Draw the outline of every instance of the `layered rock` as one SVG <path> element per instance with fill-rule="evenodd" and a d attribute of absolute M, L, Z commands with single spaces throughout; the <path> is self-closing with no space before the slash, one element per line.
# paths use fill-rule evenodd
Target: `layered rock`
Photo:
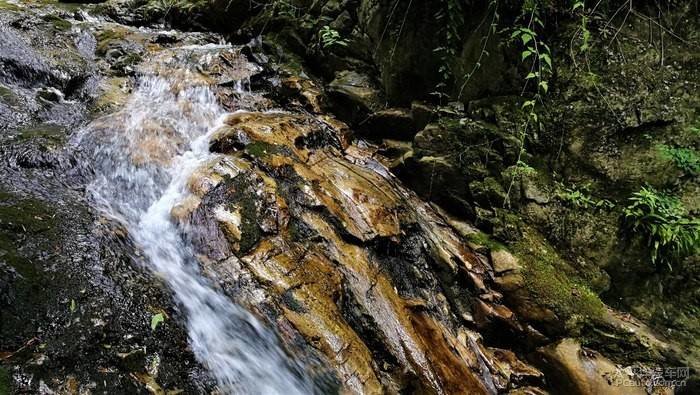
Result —
<path fill-rule="evenodd" d="M 482 320 L 500 321 L 515 328 L 520 327 L 510 311 L 499 303 L 500 295 L 490 289 L 490 267 L 485 258 L 472 252 L 435 211 L 397 183 L 396 179 L 366 151 L 339 143 L 343 133 L 325 122 L 305 115 L 285 113 L 237 113 L 230 116 L 212 139 L 211 148 L 223 154 L 194 175 L 190 187 L 195 197 L 178 207 L 176 215 L 190 236 L 206 270 L 235 298 L 245 287 L 254 287 L 245 292 L 263 292 L 261 302 L 241 301 L 260 311 L 271 311 L 280 326 L 291 325 L 332 363 L 343 386 L 355 392 L 373 393 L 411 388 L 438 393 L 482 393 L 503 391 L 522 381 L 540 382 L 541 373 L 504 350 L 486 347 L 472 325 L 472 305 L 478 306 Z M 242 276 L 251 276 L 251 283 L 241 281 Z"/>

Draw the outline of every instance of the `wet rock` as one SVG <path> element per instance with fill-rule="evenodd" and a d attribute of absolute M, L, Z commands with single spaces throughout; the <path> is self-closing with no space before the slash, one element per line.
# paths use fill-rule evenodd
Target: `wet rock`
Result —
<path fill-rule="evenodd" d="M 326 146 L 341 148 L 341 142 L 334 132 L 334 127 L 342 127 L 342 125 L 321 121 L 313 121 L 297 115 L 280 113 L 239 113 L 230 115 L 226 121 L 226 125 L 218 130 L 212 138 L 210 143 L 211 149 L 217 152 L 229 153 L 247 147 L 250 154 L 254 156 L 268 155 L 276 150 L 293 152 L 300 157 L 306 158 L 311 150 Z M 286 143 L 290 141 L 294 143 L 290 146 Z"/>
<path fill-rule="evenodd" d="M 304 108 L 313 113 L 320 114 L 325 106 L 325 100 L 321 91 L 311 80 L 295 76 L 291 76 L 281 81 L 281 94 L 287 97 L 298 99 Z"/>
<path fill-rule="evenodd" d="M 519 263 L 517 258 L 505 250 L 493 250 L 490 255 L 492 264 L 494 269 L 495 273 L 499 275 L 509 271 L 518 271 L 523 268 Z"/>
<path fill-rule="evenodd" d="M 371 158 L 371 152 L 351 145 L 340 151 L 336 145 L 299 144 L 300 138 L 308 139 L 320 123 L 308 115 L 280 113 L 241 113 L 228 117 L 226 125 L 213 136 L 212 148 L 225 154 L 226 160 L 249 163 L 227 182 L 215 165 L 208 165 L 196 179 L 213 181 L 203 188 L 191 185 L 199 198 L 181 206 L 183 211 L 193 213 L 183 221 L 200 230 L 193 243 L 206 258 L 206 269 L 226 279 L 232 289 L 243 286 L 232 274 L 231 259 L 237 258 L 245 271 L 258 281 L 279 322 L 288 322 L 309 344 L 329 360 L 347 389 L 372 392 L 382 388 L 407 388 L 411 385 L 431 391 L 459 392 L 466 388 L 473 392 L 486 392 L 511 385 L 516 369 L 528 370 L 513 359 L 500 365 L 480 365 L 481 358 L 492 351 L 481 344 L 476 333 L 459 336 L 450 304 L 445 295 L 435 294 L 434 287 L 442 282 L 430 272 L 432 264 L 455 276 L 444 283 L 457 284 L 483 296 L 477 316 L 495 326 L 518 327 L 511 312 L 499 303 L 500 295 L 490 291 L 484 277 L 490 268 L 473 254 L 430 207 L 402 188 L 383 166 Z M 241 248 L 246 222 L 255 223 L 257 231 L 252 248 Z M 462 290 L 460 303 L 459 316 L 470 315 L 468 296 Z M 387 251 L 394 244 L 416 251 L 395 256 Z M 243 194 L 256 206 L 251 210 L 240 209 Z M 491 371 L 491 377 L 474 374 L 477 368 Z M 425 273 L 407 271 L 410 266 L 422 267 Z M 342 128 L 329 128 L 327 133 L 342 133 Z M 403 229 L 414 229 L 410 237 Z M 267 148 L 257 151 L 261 143 Z"/>
<path fill-rule="evenodd" d="M 371 81 L 369 77 L 354 71 L 345 70 L 337 73 L 334 80 L 328 86 L 328 93 L 332 99 L 336 102 L 334 109 L 337 115 L 346 122 L 357 123 L 362 121 L 367 113 L 380 109 L 380 92 Z"/>
<path fill-rule="evenodd" d="M 583 349 L 574 339 L 564 339 L 552 345 L 539 350 L 539 357 L 546 361 L 548 369 L 552 369 L 548 376 L 553 381 L 553 385 L 560 390 L 575 394 L 646 394 L 645 390 L 639 386 L 622 386 L 623 379 L 628 379 L 624 382 L 631 381 L 627 376 L 627 372 L 623 371 L 608 359 L 597 353 Z"/>
<path fill-rule="evenodd" d="M 54 88 L 40 88 L 37 92 L 37 97 L 42 100 L 49 102 L 59 102 L 63 100 L 64 96 L 62 92 Z"/>
<path fill-rule="evenodd" d="M 499 276 L 494 279 L 495 284 L 499 287 L 500 290 L 507 293 L 512 292 L 524 286 L 524 279 L 522 274 L 518 273 L 506 273 L 506 274 Z"/>
<path fill-rule="evenodd" d="M 390 169 L 395 170 L 404 166 L 406 161 L 412 156 L 412 146 L 409 142 L 387 139 L 383 139 L 378 151 L 381 155 L 377 157 L 382 163 Z"/>
<path fill-rule="evenodd" d="M 99 32 L 96 36 L 96 41 L 95 54 L 104 58 L 109 64 L 111 69 L 118 75 L 127 75 L 134 72 L 134 67 L 140 60 L 145 51 L 143 44 L 145 37 L 136 35 L 131 31 L 121 26 L 112 26 Z"/>
<path fill-rule="evenodd" d="M 33 123 L 53 123 L 67 127 L 74 127 L 84 119 L 87 105 L 94 93 L 94 76 L 95 68 L 92 62 L 92 54 L 84 54 L 77 44 L 82 34 L 70 29 L 69 23 L 52 12 L 38 12 L 29 8 L 20 12 L 16 10 L 4 11 L 0 17 L 0 76 L 2 97 L 7 98 L 0 101 L 1 125 L 7 130 L 17 129 Z"/>
<path fill-rule="evenodd" d="M 0 279 L 0 352 L 3 366 L 0 370 L 0 393 L 71 393 L 114 392 L 145 393 L 149 388 L 205 394 L 214 388 L 203 367 L 197 363 L 187 344 L 187 335 L 169 294 L 158 279 L 140 268 L 138 248 L 130 244 L 123 228 L 109 228 L 108 221 L 96 217 L 86 201 L 85 168 L 75 146 L 65 149 L 72 133 L 80 129 L 99 94 L 97 73 L 109 66 L 103 59 L 94 59 L 95 44 L 91 33 L 102 30 L 89 17 L 75 23 L 53 3 L 27 3 L 17 10 L 8 10 L 0 4 L 0 148 L 3 159 L 0 163 Z M 124 102 L 129 86 L 126 78 L 114 82 L 117 92 L 107 92 L 98 109 L 117 108 Z M 158 327 L 157 336 L 153 334 L 149 324 L 153 310 L 165 312 L 172 319 Z M 150 133 L 168 132 L 162 125 L 149 129 Z M 119 355 L 142 349 L 148 350 L 147 354 Z M 149 371 L 149 383 L 135 376 Z M 114 117 L 112 126 L 119 125 L 119 117 Z M 14 114 L 5 118 L 5 110 Z"/>
<path fill-rule="evenodd" d="M 456 166 L 452 164 L 448 158 L 428 156 L 417 157 L 414 150 L 414 154 L 406 159 L 405 164 L 397 173 L 403 180 L 423 198 L 429 200 L 437 202 L 451 212 L 471 217 L 473 210 L 468 200 L 469 187 L 467 181 Z"/>
<path fill-rule="evenodd" d="M 472 197 L 476 202 L 484 207 L 498 207 L 503 205 L 507 200 L 506 192 L 501 184 L 493 177 L 487 177 L 481 181 L 474 181 L 469 184 L 469 187 Z"/>
<path fill-rule="evenodd" d="M 10 78 L 27 80 L 28 85 L 34 83 L 41 81 L 48 82 L 58 78 L 51 71 L 50 64 L 34 49 L 27 44 L 19 35 L 15 30 L 7 26 L 0 27 L 0 40 L 1 50 L 0 61 L 3 66 L 3 75 L 4 79 Z M 37 82 L 30 82 L 33 80 Z"/>

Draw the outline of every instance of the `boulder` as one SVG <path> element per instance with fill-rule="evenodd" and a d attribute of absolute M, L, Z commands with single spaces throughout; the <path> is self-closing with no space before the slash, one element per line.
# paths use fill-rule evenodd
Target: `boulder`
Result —
<path fill-rule="evenodd" d="M 640 386 L 622 385 L 629 379 L 626 372 L 616 366 L 613 362 L 596 352 L 582 348 L 580 344 L 574 339 L 566 338 L 554 344 L 538 349 L 539 356 L 546 365 L 545 373 L 551 381 L 553 386 L 561 393 L 576 394 L 616 395 L 623 394 L 637 394 L 642 395 L 647 393 L 644 387 Z"/>
<path fill-rule="evenodd" d="M 380 97 L 380 91 L 368 76 L 354 71 L 347 70 L 336 73 L 335 78 L 328 86 L 328 93 L 335 105 L 334 109 L 338 116 L 344 121 L 353 123 L 357 123 L 363 120 L 367 113 L 379 110 L 381 106 Z"/>
<path fill-rule="evenodd" d="M 494 250 L 490 253 L 492 265 L 495 273 L 499 274 L 512 271 L 519 271 L 522 269 L 522 265 L 520 264 L 518 259 L 506 250 Z"/>
<path fill-rule="evenodd" d="M 435 109 L 428 105 L 421 102 L 415 101 L 411 103 L 411 113 L 414 123 L 414 125 L 417 130 L 421 130 L 434 120 L 436 113 Z"/>

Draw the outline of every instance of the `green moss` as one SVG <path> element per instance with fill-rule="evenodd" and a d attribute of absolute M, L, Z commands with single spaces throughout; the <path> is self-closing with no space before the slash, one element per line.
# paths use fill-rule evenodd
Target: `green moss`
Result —
<path fill-rule="evenodd" d="M 31 199 L 26 199 L 18 200 L 11 194 L 0 191 L 0 199 L 3 203 L 0 207 L 0 229 L 5 230 L 13 230 L 34 233 L 38 233 L 50 229 L 55 222 L 52 217 L 52 210 L 39 200 Z"/>
<path fill-rule="evenodd" d="M 581 73 L 576 74 L 582 87 L 587 90 L 592 90 L 597 88 L 600 84 L 600 76 L 592 72 L 587 72 Z"/>
<path fill-rule="evenodd" d="M 40 139 L 50 143 L 55 146 L 61 146 L 65 141 L 67 136 L 64 128 L 58 125 L 48 124 L 40 124 L 23 128 L 18 132 L 17 139 L 20 141 L 25 141 L 35 139 Z"/>
<path fill-rule="evenodd" d="M 255 196 L 252 195 L 248 195 L 243 197 L 240 203 L 241 211 L 241 230 L 240 251 L 244 253 L 250 250 L 259 240 L 261 236 L 261 232 L 257 223 L 257 211 L 255 205 Z"/>
<path fill-rule="evenodd" d="M 302 221 L 296 218 L 292 217 L 289 222 L 287 227 L 290 240 L 296 242 L 302 242 L 307 241 L 311 238 L 318 234 L 306 224 Z"/>
<path fill-rule="evenodd" d="M 578 316 L 588 319 L 595 319 L 601 317 L 604 312 L 604 305 L 596 294 L 578 278 L 571 267 L 554 252 L 541 237 L 526 233 L 521 241 L 517 242 L 513 247 L 513 251 L 523 264 L 523 277 L 527 288 L 534 296 L 533 300 L 555 312 L 562 320 L 567 321 Z"/>
<path fill-rule="evenodd" d="M 56 30 L 61 31 L 66 31 L 71 29 L 72 25 L 70 22 L 57 16 L 53 15 L 46 15 L 42 18 L 46 21 L 51 23 Z"/>
<path fill-rule="evenodd" d="M 97 38 L 96 54 L 101 56 L 105 55 L 111 43 L 115 41 L 122 40 L 126 37 L 127 31 L 123 28 L 121 29 L 105 30 L 97 34 L 96 38 Z"/>
<path fill-rule="evenodd" d="M 475 244 L 486 247 L 493 251 L 503 250 L 507 249 L 504 245 L 492 239 L 486 234 L 480 231 L 466 236 L 467 240 Z"/>
<path fill-rule="evenodd" d="M 16 105 L 18 102 L 17 97 L 14 92 L 10 89 L 3 85 L 0 85 L 0 101 L 1 101 L 9 105 Z"/>
<path fill-rule="evenodd" d="M 276 145 L 258 141 L 255 141 L 245 147 L 245 152 L 254 157 L 259 158 L 264 158 L 272 154 L 282 153 L 281 147 Z"/>
<path fill-rule="evenodd" d="M 0 10 L 7 11 L 19 11 L 23 8 L 20 7 L 16 4 L 12 3 L 2 0 L 0 0 Z"/>
<path fill-rule="evenodd" d="M 241 218 L 240 228 L 241 236 L 239 242 L 239 251 L 244 254 L 254 247 L 261 238 L 262 232 L 258 224 L 259 218 L 258 212 L 256 204 L 259 198 L 256 194 L 256 189 L 254 183 L 243 174 L 233 178 L 228 181 L 231 185 L 230 206 L 227 208 L 231 211 L 239 210 Z"/>
<path fill-rule="evenodd" d="M 467 236 L 468 241 L 487 247 L 493 251 L 502 250 L 508 250 L 516 256 L 523 265 L 523 276 L 526 288 L 536 303 L 555 312 L 560 319 L 574 322 L 595 320 L 601 317 L 604 312 L 604 304 L 578 273 L 561 258 L 541 236 L 531 231 L 525 231 L 519 241 L 508 247 L 494 240 L 488 235 L 482 232 L 477 232 Z"/>
<path fill-rule="evenodd" d="M 17 274 L 16 279 L 10 282 L 14 296 L 12 305 L 0 310 L 0 337 L 21 334 L 27 326 L 26 318 L 38 313 L 51 297 L 51 284 L 64 282 L 57 279 L 55 274 L 47 275 L 35 257 L 41 249 L 45 248 L 47 243 L 57 245 L 58 234 L 55 230 L 56 221 L 53 217 L 53 211 L 41 201 L 30 199 L 20 199 L 16 196 L 0 191 L 0 259 Z M 0 265 L 0 276 L 6 273 Z"/>
<path fill-rule="evenodd" d="M 301 302 L 295 297 L 293 289 L 288 289 L 282 296 L 282 301 L 286 307 L 293 311 L 302 314 L 309 312 L 305 305 Z"/>
<path fill-rule="evenodd" d="M 36 234 L 49 232 L 53 229 L 55 222 L 51 214 L 51 210 L 40 201 L 30 199 L 26 200 L 13 201 L 14 197 L 10 194 L 0 192 L 0 201 L 13 203 L 6 205 L 0 205 L 0 254 L 4 260 L 26 279 L 36 279 L 38 275 L 36 268 L 31 261 L 19 253 L 18 248 L 22 242 L 24 234 Z"/>
<path fill-rule="evenodd" d="M 0 395 L 8 395 L 10 394 L 11 382 L 11 378 L 10 374 L 5 368 L 1 367 L 0 368 Z"/>
<path fill-rule="evenodd" d="M 141 55 L 137 53 L 128 53 L 122 63 L 124 66 L 133 65 L 141 61 L 142 59 Z"/>

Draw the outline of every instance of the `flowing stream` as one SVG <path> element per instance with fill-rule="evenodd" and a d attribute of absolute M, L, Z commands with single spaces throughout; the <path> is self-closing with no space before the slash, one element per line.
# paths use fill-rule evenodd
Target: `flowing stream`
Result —
<path fill-rule="evenodd" d="M 196 356 L 209 370 L 224 393 L 297 394 L 314 392 L 314 386 L 301 366 L 284 353 L 275 334 L 250 313 L 214 289 L 201 274 L 192 250 L 171 218 L 171 209 L 188 196 L 187 179 L 196 168 L 213 157 L 209 150 L 209 138 L 225 114 L 218 104 L 213 90 L 203 80 L 195 78 L 197 63 L 229 48 L 212 44 L 204 46 L 188 46 L 171 50 L 179 56 L 168 57 L 167 63 L 153 65 L 156 72 L 142 72 L 137 86 L 125 107 L 117 113 L 94 121 L 81 135 L 79 144 L 92 155 L 95 178 L 87 189 L 101 211 L 127 228 L 131 237 L 142 251 L 150 268 L 166 281 L 186 316 L 190 342 Z"/>

